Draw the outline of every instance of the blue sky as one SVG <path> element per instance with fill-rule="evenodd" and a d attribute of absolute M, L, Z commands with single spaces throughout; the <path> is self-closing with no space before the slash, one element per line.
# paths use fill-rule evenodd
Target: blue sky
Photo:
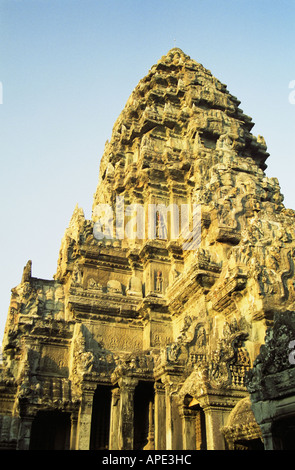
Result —
<path fill-rule="evenodd" d="M 0 107 L 0 158 L 1 166 L 0 181 L 1 221 L 0 229 L 1 255 L 0 284 L 0 337 L 2 337 L 10 299 L 10 290 L 20 282 L 24 265 L 31 258 L 33 265 L 33 276 L 48 279 L 55 274 L 60 243 L 76 203 L 84 209 L 86 217 L 91 218 L 92 199 L 98 180 L 99 162 L 103 152 L 105 141 L 110 138 L 113 125 L 137 83 L 162 56 L 176 46 L 209 69 L 241 102 L 240 106 L 254 121 L 253 134 L 265 136 L 270 154 L 266 174 L 279 179 L 286 206 L 295 209 L 294 175 L 295 165 L 295 105 L 290 102 L 290 82 L 295 79 L 295 0 L 71 0 L 0 0 L 0 81 L 3 89 Z"/>

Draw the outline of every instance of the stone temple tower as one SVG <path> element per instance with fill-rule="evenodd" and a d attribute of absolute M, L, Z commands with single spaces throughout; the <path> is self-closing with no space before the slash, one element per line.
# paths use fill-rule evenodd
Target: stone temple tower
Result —
<path fill-rule="evenodd" d="M 158 450 L 247 449 L 263 448 L 264 434 L 252 411 L 247 379 L 264 341 L 267 328 L 272 327 L 275 316 L 293 311 L 295 296 L 294 286 L 295 212 L 285 208 L 277 179 L 267 177 L 265 171 L 268 154 L 264 139 L 251 133 L 254 123 L 239 107 L 240 103 L 211 73 L 180 50 L 174 47 L 154 65 L 133 91 L 115 124 L 110 141 L 106 143 L 100 165 L 98 186 L 94 195 L 92 220 L 86 220 L 82 208 L 76 207 L 61 243 L 56 273 L 51 281 L 32 277 L 30 260 L 25 268 L 20 284 L 13 288 L 4 337 L 0 381 L 0 444 L 3 449 L 106 449 L 115 450 L 152 449 Z"/>

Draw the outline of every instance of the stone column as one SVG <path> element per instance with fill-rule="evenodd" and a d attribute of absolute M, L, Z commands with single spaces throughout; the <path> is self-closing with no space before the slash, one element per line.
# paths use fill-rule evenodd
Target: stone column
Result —
<path fill-rule="evenodd" d="M 34 419 L 34 416 L 26 416 L 21 418 L 18 437 L 18 444 L 17 449 L 20 450 L 29 450 L 30 445 L 31 433 L 32 424 Z"/>
<path fill-rule="evenodd" d="M 225 424 L 228 416 L 231 411 L 227 409 L 219 406 L 209 405 L 203 408 L 205 415 L 206 430 L 207 450 L 225 450 L 225 440 L 221 430 Z"/>
<path fill-rule="evenodd" d="M 120 388 L 116 388 L 112 390 L 111 412 L 110 421 L 110 429 L 109 446 L 109 450 L 118 450 L 119 448 L 118 435 L 119 426 L 120 412 Z"/>
<path fill-rule="evenodd" d="M 275 445 L 273 436 L 272 431 L 272 422 L 265 422 L 267 423 L 259 424 L 259 425 L 261 429 L 263 439 L 264 449 L 265 450 L 278 450 Z"/>
<path fill-rule="evenodd" d="M 155 450 L 155 440 L 154 435 L 155 437 L 154 430 L 154 404 L 151 400 L 149 403 L 149 407 L 148 426 L 148 435 L 147 437 L 148 441 L 146 445 L 144 446 L 143 450 Z"/>
<path fill-rule="evenodd" d="M 93 398 L 95 390 L 91 388 L 83 389 L 83 393 L 79 413 L 78 419 L 77 440 L 77 450 L 89 450 L 90 443 L 92 412 Z"/>
<path fill-rule="evenodd" d="M 180 409 L 180 414 L 182 418 L 183 442 L 183 450 L 196 450 L 196 412 L 184 406 Z"/>
<path fill-rule="evenodd" d="M 166 413 L 165 392 L 165 388 L 163 384 L 159 382 L 156 382 L 154 387 L 155 391 L 154 406 L 154 423 L 155 431 L 154 429 L 155 435 L 155 450 L 166 450 Z"/>
<path fill-rule="evenodd" d="M 135 388 L 139 380 L 126 377 L 119 379 L 118 383 L 120 388 L 119 420 L 118 433 L 118 450 L 132 450 L 134 442 L 134 400 L 133 400 Z"/>
<path fill-rule="evenodd" d="M 163 381 L 165 384 L 165 392 L 166 414 L 166 450 L 182 450 L 182 425 L 178 407 L 177 398 L 176 394 L 178 387 L 178 383 L 177 378 L 169 376 L 164 378 Z"/>
<path fill-rule="evenodd" d="M 71 422 L 70 441 L 70 450 L 76 450 L 77 442 L 77 432 L 78 418 L 77 413 L 72 413 L 71 416 Z"/>

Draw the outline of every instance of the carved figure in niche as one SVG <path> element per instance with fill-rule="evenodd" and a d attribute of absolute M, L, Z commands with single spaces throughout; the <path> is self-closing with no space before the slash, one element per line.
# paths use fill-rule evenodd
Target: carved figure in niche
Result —
<path fill-rule="evenodd" d="M 156 333 L 153 338 L 153 345 L 156 346 L 161 346 L 161 339 L 160 335 Z"/>
<path fill-rule="evenodd" d="M 156 238 L 159 239 L 166 239 L 167 237 L 167 229 L 164 219 L 163 221 L 163 217 L 160 212 L 157 211 L 156 214 Z"/>
<path fill-rule="evenodd" d="M 239 245 L 239 246 L 233 248 L 231 252 L 230 258 L 229 265 L 230 268 L 234 268 L 235 265 L 248 265 L 249 263 L 253 258 L 254 254 L 254 250 L 253 246 L 249 243 L 247 238 L 244 236 L 244 238 Z M 245 235 L 245 232 L 242 234 Z"/>
<path fill-rule="evenodd" d="M 180 353 L 181 349 L 179 345 L 175 343 L 171 343 L 173 344 L 167 346 L 167 358 L 168 362 L 175 362 L 177 359 Z"/>
<path fill-rule="evenodd" d="M 142 139 L 141 142 L 141 150 L 145 149 L 146 150 L 153 150 L 153 142 L 150 136 L 146 134 L 145 134 Z M 149 106 L 149 110 L 147 106 L 146 111 L 152 111 L 154 110 L 150 107 Z"/>
<path fill-rule="evenodd" d="M 205 359 L 206 355 L 206 342 L 207 344 L 206 335 L 206 331 L 204 327 L 200 326 L 196 331 L 195 337 L 196 336 L 195 344 L 192 343 L 192 344 L 189 351 L 190 353 L 190 357 L 193 363 L 196 361 L 202 361 Z"/>
<path fill-rule="evenodd" d="M 82 274 L 77 264 L 76 266 L 75 264 L 72 275 L 72 279 L 73 285 L 78 287 L 81 286 L 82 282 Z"/>
<path fill-rule="evenodd" d="M 83 333 L 81 325 L 79 327 L 76 336 L 74 340 L 74 347 L 73 356 L 74 360 L 73 365 L 73 373 L 76 382 L 78 379 L 78 375 L 88 373 L 92 371 L 94 366 L 94 356 L 92 352 L 86 350 L 86 340 Z"/>
<path fill-rule="evenodd" d="M 210 374 L 209 374 L 211 377 L 212 383 L 215 387 L 219 387 L 226 384 L 229 380 L 229 371 L 227 365 L 227 364 L 223 359 L 223 352 L 220 346 L 221 345 L 218 345 L 218 349 L 213 353 L 210 365 Z"/>
<path fill-rule="evenodd" d="M 199 349 L 203 349 L 206 345 L 206 332 L 204 327 L 200 327 L 197 334 L 196 344 L 196 348 Z"/>
<path fill-rule="evenodd" d="M 192 324 L 192 320 L 190 316 L 186 316 L 184 320 L 184 322 L 179 334 L 179 335 L 176 340 L 178 342 L 187 342 L 187 334 L 189 329 Z"/>
<path fill-rule="evenodd" d="M 96 282 L 93 278 L 89 278 L 87 285 L 88 288 L 91 289 L 96 290 L 100 290 L 102 289 L 99 283 Z"/>
<path fill-rule="evenodd" d="M 225 135 L 221 135 L 217 141 L 216 145 L 216 149 L 222 150 L 224 151 L 228 151 L 232 150 L 232 145 L 233 145 L 232 141 L 228 135 L 224 134 Z"/>
<path fill-rule="evenodd" d="M 157 271 L 156 274 L 155 285 L 155 289 L 157 292 L 162 293 L 163 291 L 163 278 L 162 273 L 161 271 Z"/>
<path fill-rule="evenodd" d="M 221 208 L 220 217 L 220 224 L 223 225 L 232 227 L 235 225 L 235 221 L 233 217 L 232 209 L 232 205 L 230 200 L 229 199 L 225 199 Z"/>

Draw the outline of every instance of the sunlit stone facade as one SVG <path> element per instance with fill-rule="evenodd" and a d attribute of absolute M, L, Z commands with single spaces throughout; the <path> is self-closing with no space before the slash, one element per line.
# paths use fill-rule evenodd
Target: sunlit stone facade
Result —
<path fill-rule="evenodd" d="M 86 220 L 82 208 L 76 207 L 61 243 L 56 273 L 51 281 L 32 277 L 30 261 L 25 267 L 20 284 L 13 289 L 4 338 L 0 382 L 0 442 L 3 449 L 119 449 L 191 450 L 214 449 L 263 449 L 270 445 L 271 426 L 263 426 L 264 418 L 251 401 L 259 400 L 253 369 L 267 330 L 273 328 L 274 317 L 291 313 L 294 307 L 294 211 L 285 208 L 277 179 L 265 176 L 267 149 L 263 137 L 252 135 L 253 122 L 239 107 L 240 103 L 212 73 L 175 47 L 154 65 L 133 91 L 115 124 L 111 138 L 106 144 L 100 165 L 98 186 L 94 195 L 92 220 Z M 140 238 L 138 213 L 147 217 L 150 207 L 188 207 L 191 215 L 197 207 L 200 239 L 196 245 L 190 243 L 195 234 L 190 215 L 188 230 L 172 230 L 179 221 L 173 211 L 156 211 L 153 237 L 149 237 L 150 223 L 145 220 Z M 97 234 L 100 218 L 97 209 L 103 206 L 110 208 L 111 217 L 100 226 L 103 237 Z M 106 235 L 106 225 L 113 228 L 113 233 Z M 251 385 L 246 381 L 251 369 Z M 288 412 L 292 416 L 292 402 Z"/>

